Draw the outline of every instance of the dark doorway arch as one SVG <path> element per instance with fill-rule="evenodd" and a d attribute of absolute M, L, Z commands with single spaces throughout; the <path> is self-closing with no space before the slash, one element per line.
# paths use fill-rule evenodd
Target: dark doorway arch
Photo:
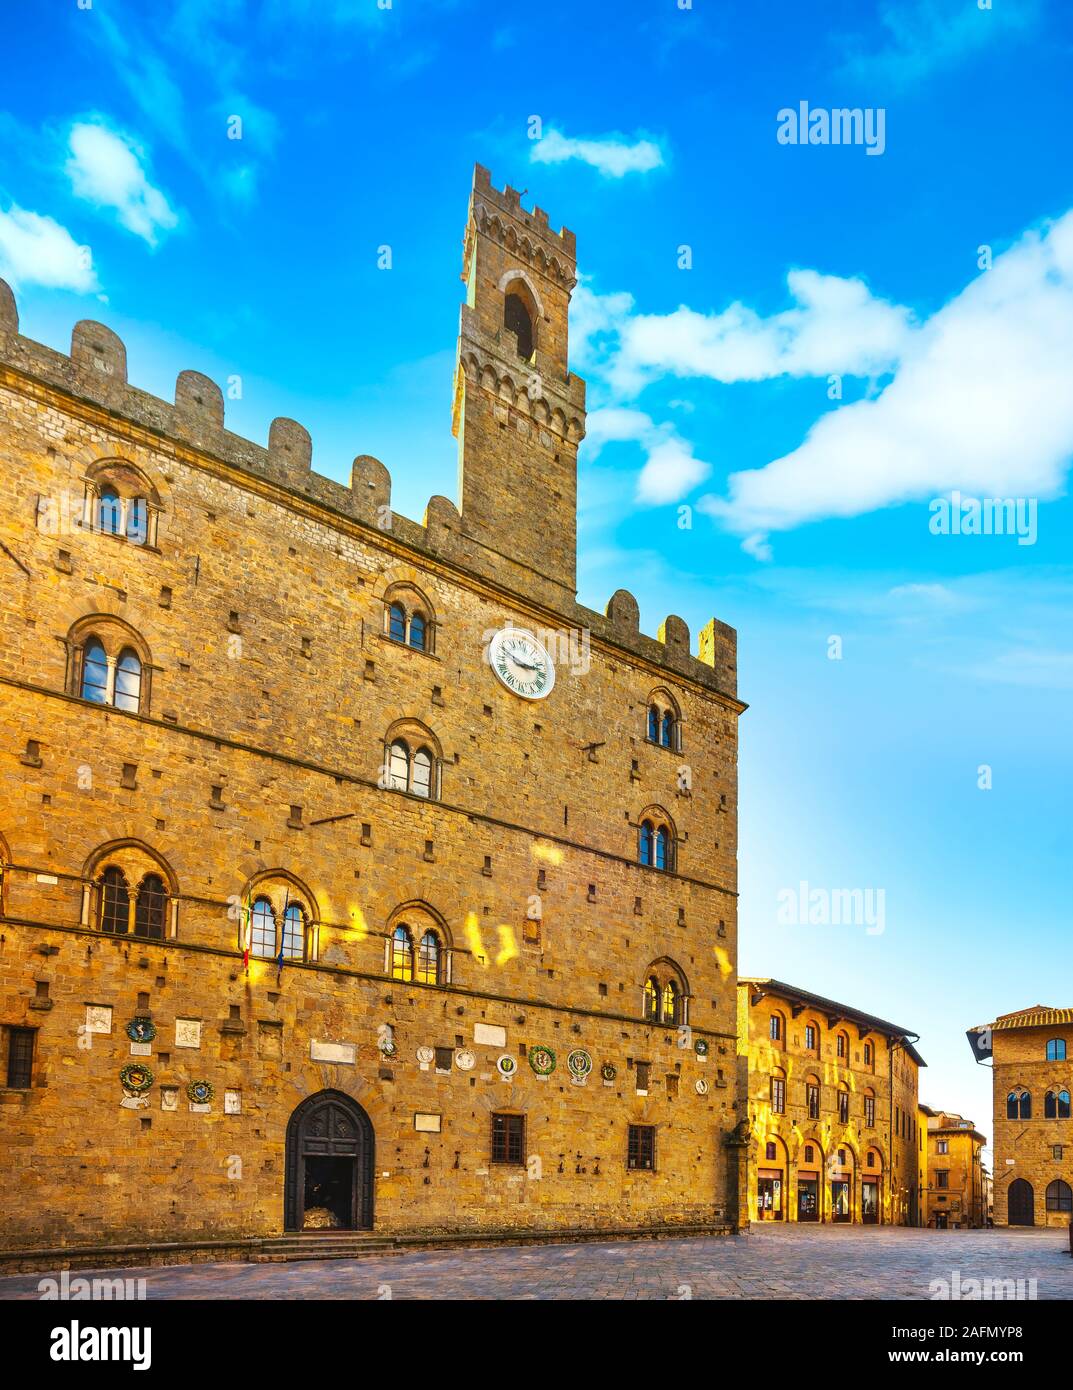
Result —
<path fill-rule="evenodd" d="M 1034 1226 L 1034 1194 L 1032 1185 L 1026 1180 L 1018 1178 L 1011 1183 L 1008 1192 L 1008 1225 Z"/>
<path fill-rule="evenodd" d="M 285 1229 L 290 1231 L 306 1229 L 307 1213 L 314 1211 L 329 1213 L 317 1223 L 343 1229 L 371 1229 L 373 1225 L 373 1179 L 375 1156 L 375 1137 L 369 1117 L 360 1105 L 344 1093 L 329 1088 L 307 1098 L 294 1110 L 287 1127 L 285 1169 Z"/>

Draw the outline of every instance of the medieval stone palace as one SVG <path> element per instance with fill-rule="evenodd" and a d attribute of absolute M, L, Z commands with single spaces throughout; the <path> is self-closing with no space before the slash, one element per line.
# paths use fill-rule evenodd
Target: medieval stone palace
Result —
<path fill-rule="evenodd" d="M 214 1250 L 312 1229 L 398 1233 L 733 1228 L 746 1219 L 746 1097 L 736 1077 L 736 634 L 714 619 L 692 640 L 679 616 L 643 636 L 635 597 L 619 589 L 599 614 L 575 602 L 577 449 L 585 431 L 585 384 L 568 370 L 567 309 L 575 279 L 575 237 L 476 168 L 466 227 L 453 422 L 459 445 L 459 504 L 433 496 L 421 525 L 392 512 L 390 473 L 376 458 L 356 457 L 349 488 L 311 471 L 311 437 L 293 420 L 275 419 L 265 448 L 227 432 L 221 389 L 195 371 L 180 374 L 171 404 L 128 385 L 124 345 L 106 326 L 78 322 L 67 357 L 19 335 L 15 298 L 0 282 L 0 884 L 0 1241 L 7 1252 L 215 1241 Z"/>

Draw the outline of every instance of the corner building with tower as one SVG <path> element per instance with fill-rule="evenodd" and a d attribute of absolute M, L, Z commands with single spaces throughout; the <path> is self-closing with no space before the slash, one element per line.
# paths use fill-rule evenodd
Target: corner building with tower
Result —
<path fill-rule="evenodd" d="M 692 643 L 683 619 L 669 615 L 655 638 L 640 633 L 636 598 L 620 588 L 598 614 L 575 601 L 577 449 L 585 431 L 585 384 L 567 369 L 567 310 L 575 278 L 575 241 L 477 167 L 467 217 L 453 423 L 459 443 L 460 505 L 433 496 L 421 525 L 393 513 L 387 468 L 360 455 L 348 487 L 312 472 L 310 435 L 293 420 L 275 419 L 265 449 L 227 431 L 221 389 L 197 372 L 182 372 L 170 404 L 128 385 L 124 344 L 100 323 L 76 324 L 68 357 L 20 335 L 14 296 L 0 283 L 0 599 L 5 617 L 0 671 L 0 1256 L 82 1251 L 98 1262 L 116 1245 L 262 1257 L 326 1231 L 424 1239 L 460 1233 L 735 1229 L 745 1220 L 746 1098 L 736 1073 L 737 717 L 735 632 L 713 619 Z"/>

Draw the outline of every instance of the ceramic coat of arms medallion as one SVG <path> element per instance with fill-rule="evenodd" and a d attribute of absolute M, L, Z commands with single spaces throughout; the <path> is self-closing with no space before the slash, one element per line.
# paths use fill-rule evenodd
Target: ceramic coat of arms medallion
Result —
<path fill-rule="evenodd" d="M 583 1049 L 575 1049 L 568 1055 L 567 1066 L 573 1084 L 581 1085 L 585 1083 L 593 1065 L 591 1055 Z"/>
<path fill-rule="evenodd" d="M 548 1076 L 556 1067 L 556 1055 L 552 1049 L 544 1045 L 536 1045 L 528 1050 L 528 1058 L 532 1071 L 539 1076 Z"/>

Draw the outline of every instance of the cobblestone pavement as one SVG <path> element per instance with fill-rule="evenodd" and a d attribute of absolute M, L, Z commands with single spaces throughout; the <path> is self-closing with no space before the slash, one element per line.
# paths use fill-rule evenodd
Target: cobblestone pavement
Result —
<path fill-rule="evenodd" d="M 968 1279 L 1036 1280 L 1038 1299 L 1073 1299 L 1073 1262 L 1064 1230 L 931 1231 L 894 1228 L 770 1226 L 754 1227 L 749 1236 L 612 1243 L 506 1247 L 412 1253 L 338 1261 L 315 1261 L 284 1264 L 207 1264 L 101 1271 L 101 1277 L 145 1277 L 149 1299 L 447 1299 L 451 1300 L 724 1299 L 929 1299 L 933 1279 Z M 0 1277 L 0 1299 L 36 1299 L 40 1274 Z"/>

